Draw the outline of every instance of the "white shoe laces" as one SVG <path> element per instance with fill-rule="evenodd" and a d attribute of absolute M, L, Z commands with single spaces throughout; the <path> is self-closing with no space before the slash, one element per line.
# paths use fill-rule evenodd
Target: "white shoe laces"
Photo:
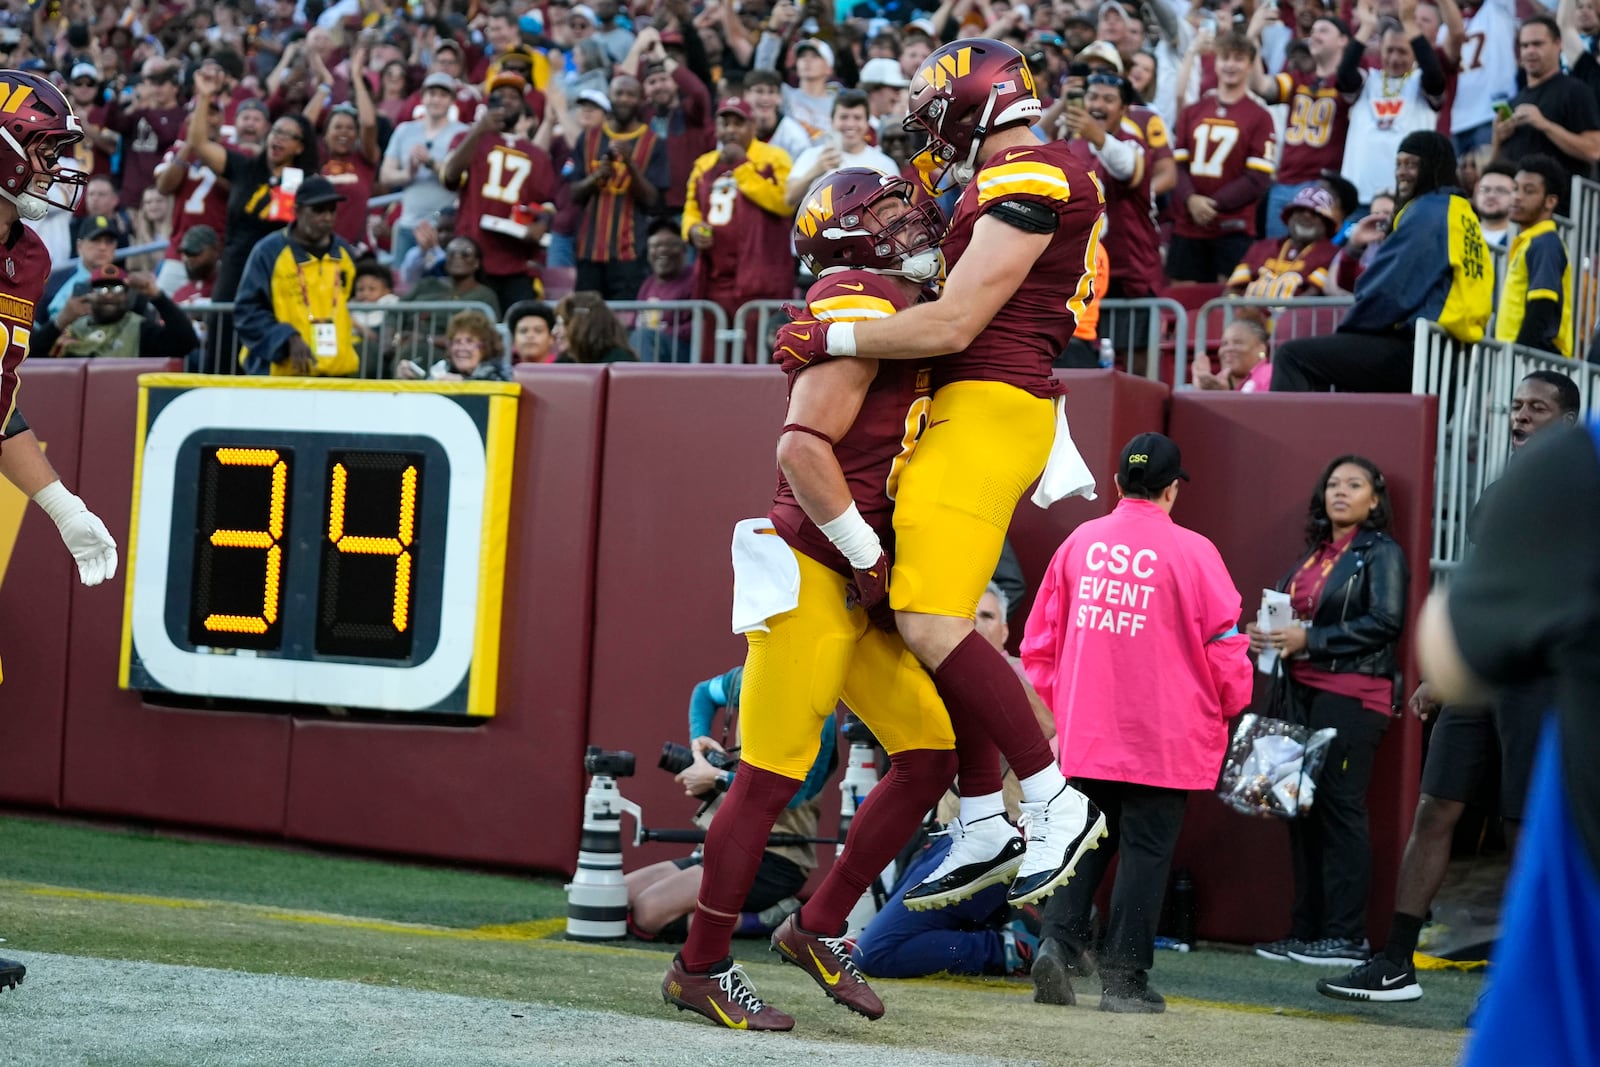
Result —
<path fill-rule="evenodd" d="M 826 946 L 833 955 L 843 970 L 849 974 L 851 978 L 859 982 L 865 981 L 853 962 L 851 952 L 852 946 L 845 937 L 830 938 L 818 936 L 816 939 Z"/>
<path fill-rule="evenodd" d="M 731 1001 L 749 1014 L 757 1014 L 764 1010 L 764 1004 L 756 994 L 747 974 L 739 964 L 733 964 L 718 977 L 718 986 Z"/>

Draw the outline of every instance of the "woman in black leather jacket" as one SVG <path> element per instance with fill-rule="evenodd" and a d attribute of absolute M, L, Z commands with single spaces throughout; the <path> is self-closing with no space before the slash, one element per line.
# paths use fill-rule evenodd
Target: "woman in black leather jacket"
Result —
<path fill-rule="evenodd" d="M 1295 889 L 1291 935 L 1287 940 L 1256 946 L 1258 956 L 1331 966 L 1357 966 L 1370 954 L 1363 934 L 1370 877 L 1370 849 L 1365 798 L 1377 749 L 1393 713 L 1397 645 L 1406 614 L 1409 573 L 1402 549 L 1386 532 L 1393 515 L 1384 478 L 1372 461 L 1348 454 L 1330 462 L 1311 498 L 1305 556 L 1279 581 L 1278 590 L 1288 592 L 1298 625 L 1271 634 L 1247 625 L 1252 651 L 1274 646 L 1287 666 L 1287 704 L 1281 714 L 1314 730 L 1333 726 L 1339 733 L 1329 750 L 1309 814 L 1290 823 Z"/>

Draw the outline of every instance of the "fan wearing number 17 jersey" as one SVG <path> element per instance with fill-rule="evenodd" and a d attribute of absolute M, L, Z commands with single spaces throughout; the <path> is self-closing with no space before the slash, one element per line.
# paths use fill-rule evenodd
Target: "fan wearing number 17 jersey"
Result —
<path fill-rule="evenodd" d="M 494 291 L 502 308 L 537 297 L 532 283 L 541 257 L 540 241 L 548 227 L 549 212 L 560 183 L 548 153 L 512 131 L 524 114 L 526 84 L 518 74 L 501 73 L 491 81 L 489 101 L 475 123 L 453 140 L 440 177 L 445 188 L 461 190 L 455 233 L 474 239 L 481 252 L 483 282 Z"/>
<path fill-rule="evenodd" d="M 886 593 L 893 499 L 930 407 L 930 368 L 920 363 L 820 357 L 783 359 L 790 382 L 789 404 L 778 446 L 780 484 L 768 519 L 742 522 L 735 532 L 735 627 L 749 639 L 741 704 L 742 754 L 733 786 L 707 836 L 700 893 L 689 937 L 661 983 L 665 1001 L 734 1029 L 788 1030 L 794 1018 L 761 1001 L 729 953 L 732 925 L 755 877 L 768 834 L 815 759 L 817 728 L 843 698 L 891 755 L 891 771 L 869 794 L 851 824 L 845 850 L 813 896 L 773 932 L 772 947 L 782 960 L 803 969 L 831 999 L 871 1019 L 884 1014 L 882 1003 L 856 970 L 843 937 L 849 913 L 873 878 L 888 865 L 956 773 L 950 720 L 928 675 L 896 635 L 872 623 L 889 621 Z M 808 192 L 794 226 L 795 249 L 818 280 L 808 292 L 808 307 L 819 323 L 885 318 L 915 302 L 921 284 L 939 272 L 935 245 L 943 221 L 930 201 L 913 208 L 911 183 L 864 168 L 846 168 L 822 177 Z"/>
<path fill-rule="evenodd" d="M 1255 61 L 1255 45 L 1242 34 L 1231 32 L 1219 38 L 1216 47 L 1217 88 L 1182 110 L 1173 145 L 1179 173 L 1174 193 L 1176 222 L 1166 270 L 1172 281 L 1215 282 L 1228 278 L 1256 238 L 1255 219 L 1258 202 L 1271 186 L 1275 171 L 1275 125 L 1268 110 L 1248 94 L 1249 72 Z"/>
<path fill-rule="evenodd" d="M 875 322 L 794 322 L 779 329 L 778 346 L 795 359 L 827 354 L 903 360 L 934 356 L 929 424 L 899 481 L 894 518 L 897 549 L 888 596 L 905 643 L 930 672 L 956 732 L 962 802 L 946 861 L 903 897 L 908 908 L 926 908 L 962 900 L 988 885 L 1009 881 L 1013 905 L 1040 900 L 1072 876 L 1081 857 L 1105 835 L 1105 819 L 1084 796 L 1066 784 L 1035 719 L 1024 687 L 1006 658 L 975 629 L 976 608 L 1001 554 L 1003 539 L 1024 490 L 1039 480 L 1042 502 L 1084 491 L 1051 368 L 1093 294 L 1094 262 L 1105 225 L 1105 193 L 1092 172 L 1063 142 L 1040 144 L 1030 130 L 1043 111 L 1028 67 L 1019 51 L 997 40 L 972 37 L 947 44 L 929 54 L 911 82 L 909 123 L 928 133 L 928 145 L 912 160 L 930 193 L 940 192 L 948 179 L 963 187 L 941 248 L 950 270 L 941 296 Z M 1026 845 L 1004 815 L 998 755 L 1003 754 L 1022 785 Z"/>

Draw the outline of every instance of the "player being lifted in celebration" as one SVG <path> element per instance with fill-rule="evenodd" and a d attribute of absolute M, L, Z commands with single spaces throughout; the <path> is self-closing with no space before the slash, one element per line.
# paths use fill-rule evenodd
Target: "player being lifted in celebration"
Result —
<path fill-rule="evenodd" d="M 17 407 L 19 367 L 28 354 L 33 323 L 51 267 L 49 254 L 40 238 L 20 220 L 42 220 L 51 205 L 72 210 L 88 175 L 59 165 L 60 157 L 82 138 L 83 131 L 64 96 L 49 81 L 29 73 L 5 69 L 0 72 L 0 104 L 6 115 L 0 130 L 0 328 L 4 345 L 0 352 L 0 472 L 49 514 L 78 564 L 82 583 L 92 586 L 116 574 L 116 546 L 101 520 L 61 483 Z M 24 977 L 25 967 L 16 961 L 0 959 L 0 989 L 16 986 Z"/>
<path fill-rule="evenodd" d="M 1105 835 L 1105 819 L 1059 772 L 1013 667 L 974 629 L 976 605 L 991 578 L 1018 499 L 1043 470 L 1042 503 L 1089 487 L 1068 474 L 1080 462 L 1067 432 L 1051 367 L 1092 293 L 1094 257 L 1104 226 L 1104 193 L 1090 170 L 1062 142 L 1040 144 L 1029 130 L 1042 111 L 1023 55 L 998 41 L 975 37 L 945 45 L 929 55 L 912 81 L 909 124 L 926 130 L 929 144 L 913 161 L 931 192 L 952 181 L 964 187 L 942 245 L 950 273 L 938 300 L 862 322 L 796 321 L 779 330 L 778 349 L 788 359 L 813 360 L 829 354 L 906 360 L 932 357 L 933 396 L 926 431 L 901 475 L 894 513 L 896 550 L 889 595 L 900 635 L 931 673 L 957 733 L 962 808 L 950 831 L 957 837 L 945 861 L 903 899 L 908 907 L 930 907 L 966 898 L 985 886 L 1010 879 L 1013 905 L 1039 900 L 1070 877 L 1080 857 Z M 997 745 L 1022 784 L 1026 846 L 1004 813 Z"/>
<path fill-rule="evenodd" d="M 869 726 L 893 764 L 853 819 L 845 849 L 816 893 L 772 934 L 772 950 L 810 975 L 832 999 L 871 1019 L 885 1008 L 853 966 L 843 935 L 849 913 L 873 878 L 888 865 L 953 778 L 955 737 L 933 682 L 898 637 L 886 629 L 891 617 L 886 598 L 892 500 L 929 408 L 929 372 L 926 365 L 818 357 L 785 361 L 791 392 L 777 453 L 782 475 L 770 516 L 740 523 L 734 534 L 734 627 L 749 639 L 741 707 L 744 748 L 733 785 L 706 838 L 701 890 L 688 938 L 663 980 L 663 999 L 731 1029 L 789 1030 L 794 1018 L 761 1001 L 729 954 L 732 931 L 775 819 L 800 786 L 815 758 L 818 723 L 843 699 Z M 863 168 L 847 168 L 821 178 L 805 196 L 794 229 L 796 250 L 818 279 L 807 296 L 818 321 L 842 322 L 886 317 L 916 301 L 921 285 L 937 275 L 940 218 L 931 203 L 913 208 L 911 183 Z"/>

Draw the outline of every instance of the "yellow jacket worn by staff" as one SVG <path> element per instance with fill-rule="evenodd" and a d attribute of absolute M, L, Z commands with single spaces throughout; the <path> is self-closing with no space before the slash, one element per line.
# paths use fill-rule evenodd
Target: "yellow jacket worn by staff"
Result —
<path fill-rule="evenodd" d="M 1358 278 L 1353 303 L 1338 331 L 1342 333 L 1410 334 L 1418 318 L 1435 322 L 1459 342 L 1474 343 L 1482 339 L 1492 309 L 1494 277 L 1479 220 L 1461 190 L 1445 186 L 1409 201 L 1394 218 L 1392 232 L 1381 244 L 1370 267 Z"/>
<path fill-rule="evenodd" d="M 288 227 L 263 239 L 250 254 L 235 296 L 235 326 L 242 347 L 240 358 L 249 373 L 294 374 L 288 359 L 288 342 L 298 334 L 315 353 L 315 323 L 331 321 L 336 337 L 335 354 L 316 358 L 313 376 L 356 376 L 359 366 L 349 308 L 355 277 L 354 257 L 349 246 L 335 234 L 326 252 L 314 253 L 292 238 Z"/>
<path fill-rule="evenodd" d="M 1573 351 L 1572 322 L 1572 274 L 1570 258 L 1553 221 L 1546 219 L 1523 230 L 1513 241 L 1509 250 L 1506 281 L 1495 323 L 1496 340 L 1522 344 L 1570 357 Z"/>

